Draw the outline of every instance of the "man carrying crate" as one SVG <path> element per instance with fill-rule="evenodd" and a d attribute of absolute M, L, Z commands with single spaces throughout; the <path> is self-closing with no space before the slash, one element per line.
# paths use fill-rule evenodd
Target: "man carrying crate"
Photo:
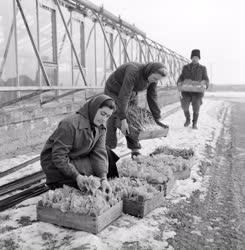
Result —
<path fill-rule="evenodd" d="M 182 109 L 183 109 L 186 120 L 183 126 L 188 127 L 190 124 L 190 116 L 189 107 L 191 103 L 192 105 L 193 113 L 192 128 L 197 130 L 197 122 L 198 120 L 200 107 L 202 103 L 202 99 L 204 95 L 204 89 L 208 89 L 209 83 L 209 79 L 207 73 L 206 67 L 200 64 L 199 65 L 200 55 L 200 50 L 194 49 L 191 53 L 191 57 L 192 63 L 188 64 L 183 67 L 182 72 L 177 82 L 178 87 L 180 91 L 180 95 L 181 105 Z"/>

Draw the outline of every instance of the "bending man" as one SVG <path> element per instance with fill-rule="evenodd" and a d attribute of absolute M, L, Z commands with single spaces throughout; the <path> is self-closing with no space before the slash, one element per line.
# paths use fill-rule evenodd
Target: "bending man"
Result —
<path fill-rule="evenodd" d="M 191 58 L 192 62 L 188 64 L 183 67 L 182 72 L 178 80 L 177 85 L 181 82 L 187 79 L 188 79 L 201 82 L 202 80 L 205 85 L 206 83 L 206 89 L 208 88 L 209 84 L 209 79 L 207 75 L 207 72 L 206 67 L 199 64 L 200 56 L 200 50 L 194 49 L 196 50 L 192 50 L 191 54 Z M 192 127 L 193 129 L 197 129 L 197 122 L 198 120 L 200 107 L 202 103 L 202 99 L 204 95 L 203 93 L 192 92 L 188 92 L 184 91 L 182 92 L 181 93 L 181 106 L 184 112 L 184 113 L 186 120 L 184 124 L 185 127 L 188 127 L 190 124 L 190 114 L 189 109 L 190 103 L 192 104 L 193 114 Z"/>

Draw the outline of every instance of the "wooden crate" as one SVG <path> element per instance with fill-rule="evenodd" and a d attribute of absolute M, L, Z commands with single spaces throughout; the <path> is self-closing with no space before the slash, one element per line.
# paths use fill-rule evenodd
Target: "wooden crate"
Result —
<path fill-rule="evenodd" d="M 206 88 L 205 84 L 201 83 L 201 82 L 189 80 L 185 80 L 185 81 L 179 84 L 178 87 L 179 91 L 196 92 L 200 93 L 204 93 L 206 89 Z"/>
<path fill-rule="evenodd" d="M 155 209 L 165 204 L 166 200 L 165 199 L 166 195 L 168 195 L 172 189 L 175 183 L 175 178 L 172 178 L 162 186 L 161 192 L 155 195 L 152 199 L 146 200 L 142 200 L 141 201 L 140 196 L 138 200 L 133 200 L 128 198 L 124 198 L 123 201 L 123 212 L 134 216 L 142 218 Z"/>
<path fill-rule="evenodd" d="M 142 218 L 152 211 L 156 208 L 159 207 L 165 203 L 165 192 L 161 192 L 157 194 L 151 199 L 143 201 L 138 200 L 134 200 L 126 198 L 123 199 L 123 212 L 134 216 Z"/>
<path fill-rule="evenodd" d="M 122 210 L 123 204 L 121 200 L 120 202 L 101 215 L 93 217 L 93 216 L 77 214 L 76 213 L 68 212 L 64 213 L 58 209 L 48 207 L 44 207 L 40 205 L 37 206 L 37 219 L 44 222 L 51 223 L 56 225 L 84 231 L 96 234 L 98 233 L 111 223 L 122 215 Z"/>
<path fill-rule="evenodd" d="M 139 135 L 139 140 L 144 140 L 156 138 L 162 137 L 166 137 L 168 133 L 169 129 L 169 128 L 161 128 L 157 129 L 144 131 L 141 131 Z"/>

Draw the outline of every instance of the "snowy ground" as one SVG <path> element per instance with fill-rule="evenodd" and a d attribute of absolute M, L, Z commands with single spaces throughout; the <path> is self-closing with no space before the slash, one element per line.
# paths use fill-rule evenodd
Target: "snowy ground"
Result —
<path fill-rule="evenodd" d="M 245 93 L 244 92 L 234 91 L 226 92 L 228 91 L 220 91 L 218 92 L 208 92 L 204 95 L 207 97 L 222 97 L 237 98 L 243 98 L 245 97 Z"/>
<path fill-rule="evenodd" d="M 168 212 L 168 206 L 159 208 L 155 210 L 142 219 L 139 219 L 125 214 L 97 235 L 61 228 L 45 223 L 41 223 L 36 220 L 36 205 L 40 197 L 36 197 L 23 202 L 14 208 L 0 213 L 0 249 L 88 249 L 102 249 L 100 250 L 112 249 L 173 249 L 169 244 L 169 239 L 173 238 L 176 234 L 172 226 L 174 220 L 166 216 Z M 151 152 L 159 145 L 167 145 L 172 147 L 185 148 L 191 148 L 195 151 L 194 162 L 191 172 L 191 176 L 188 180 L 177 181 L 171 193 L 167 198 L 169 204 L 176 204 L 184 200 L 188 199 L 193 192 L 198 190 L 201 194 L 202 199 L 206 197 L 209 179 L 202 174 L 202 167 L 211 163 L 207 155 L 207 148 L 214 148 L 223 126 L 221 122 L 222 116 L 229 115 L 230 104 L 221 100 L 219 101 L 205 99 L 200 113 L 199 130 L 194 130 L 183 127 L 184 117 L 181 109 L 163 120 L 170 125 L 170 130 L 167 138 L 157 139 L 142 141 L 142 153 L 147 154 Z M 117 149 L 117 153 L 122 154 L 126 152 L 125 144 L 125 140 L 121 139 L 119 142 L 120 147 Z M 9 160 L 10 164 L 14 165 L 24 160 L 25 156 Z M 0 162 L 0 164 L 9 165 L 7 160 Z M 37 162 L 34 169 L 39 168 Z M 200 234 L 197 230 L 196 234 Z"/>

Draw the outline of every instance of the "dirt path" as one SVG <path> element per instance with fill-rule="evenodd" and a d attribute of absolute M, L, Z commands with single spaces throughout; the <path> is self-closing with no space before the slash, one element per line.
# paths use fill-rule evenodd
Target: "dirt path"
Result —
<path fill-rule="evenodd" d="M 245 223 L 244 219 L 245 207 L 244 199 L 245 193 L 245 169 L 244 160 L 237 163 L 237 142 L 236 137 L 240 135 L 244 122 L 238 117 L 245 117 L 245 108 L 242 110 L 243 114 L 239 113 L 236 105 L 234 105 L 231 114 L 229 109 L 223 109 L 219 116 L 220 120 L 224 126 L 215 148 L 206 147 L 207 154 L 212 162 L 212 165 L 207 168 L 206 179 L 209 179 L 209 185 L 206 197 L 202 200 L 200 191 L 195 193 L 186 201 L 173 206 L 168 213 L 168 217 L 174 219 L 172 225 L 176 232 L 176 236 L 168 242 L 175 249 L 245 249 Z M 245 139 L 243 145 L 243 152 L 245 152 Z M 238 148 L 241 150 L 241 143 Z M 231 117 L 232 118 L 232 127 L 231 124 Z"/>

